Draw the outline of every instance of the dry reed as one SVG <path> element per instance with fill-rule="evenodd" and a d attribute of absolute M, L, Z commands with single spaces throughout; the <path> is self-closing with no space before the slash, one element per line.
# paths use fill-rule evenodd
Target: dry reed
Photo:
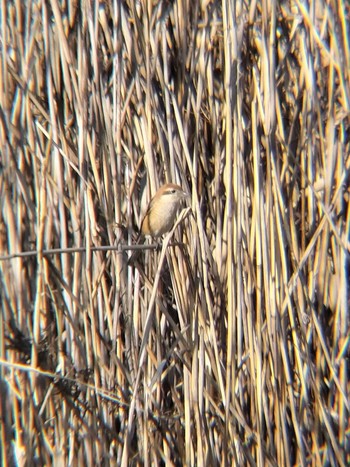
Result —
<path fill-rule="evenodd" d="M 39 465 L 350 465 L 349 403 L 349 252 L 350 88 L 349 5 L 345 0 L 181 1 L 14 1 L 0 3 L 0 290 L 0 405 L 1 465 Z M 167 181 L 177 182 L 192 194 L 191 209 L 164 242 L 161 251 L 144 250 L 139 267 L 127 267 L 127 248 L 135 239 L 145 205 L 158 186 Z M 33 256 L 17 255 L 35 251 Z M 98 249 L 110 245 L 115 250 Z"/>

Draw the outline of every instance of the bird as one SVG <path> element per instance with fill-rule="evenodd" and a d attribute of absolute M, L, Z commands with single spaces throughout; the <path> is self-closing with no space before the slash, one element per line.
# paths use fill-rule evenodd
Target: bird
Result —
<path fill-rule="evenodd" d="M 160 187 L 149 203 L 146 213 L 141 224 L 141 231 L 136 243 L 137 245 L 143 237 L 147 237 L 158 238 L 171 230 L 175 223 L 177 213 L 182 203 L 191 196 L 178 185 L 173 183 L 167 183 Z M 135 251 L 129 259 L 128 264 L 133 265 L 140 251 Z"/>
<path fill-rule="evenodd" d="M 174 225 L 177 213 L 183 201 L 189 198 L 189 194 L 182 189 L 178 184 L 168 183 L 159 188 L 159 189 L 151 200 L 141 225 L 141 233 L 146 236 L 157 238 L 170 231 Z"/>

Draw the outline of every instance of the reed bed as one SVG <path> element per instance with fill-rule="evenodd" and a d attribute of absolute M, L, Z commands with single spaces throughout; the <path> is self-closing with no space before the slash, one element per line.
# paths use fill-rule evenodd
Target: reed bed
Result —
<path fill-rule="evenodd" d="M 349 254 L 350 88 L 349 5 L 345 0 L 181 1 L 12 1 L 0 3 L 0 292 L 0 402 L 1 465 L 230 465 L 287 466 L 350 465 L 349 402 Z M 162 183 L 177 182 L 192 196 L 177 225 L 157 249 L 145 248 L 135 266 L 126 265 L 148 201 Z"/>

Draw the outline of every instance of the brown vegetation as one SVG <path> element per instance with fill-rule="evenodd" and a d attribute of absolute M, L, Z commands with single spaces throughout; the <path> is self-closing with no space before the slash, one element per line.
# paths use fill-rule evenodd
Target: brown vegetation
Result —
<path fill-rule="evenodd" d="M 0 406 L 1 465 L 290 465 L 349 465 L 349 250 L 350 90 L 349 5 L 345 0 L 181 1 L 16 1 L 2 2 L 0 17 Z M 137 267 L 126 266 L 147 201 L 162 183 L 172 181 L 191 193 L 191 205 L 161 249 L 144 249 Z"/>

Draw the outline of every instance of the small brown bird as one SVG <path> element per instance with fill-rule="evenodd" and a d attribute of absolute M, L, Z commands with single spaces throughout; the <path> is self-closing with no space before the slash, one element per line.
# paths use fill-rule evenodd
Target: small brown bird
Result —
<path fill-rule="evenodd" d="M 177 213 L 183 201 L 190 197 L 179 185 L 170 183 L 164 185 L 159 189 L 151 200 L 144 218 L 141 225 L 141 232 L 136 243 L 140 242 L 141 237 L 148 236 L 155 238 L 159 237 L 168 232 L 173 228 L 176 218 Z M 128 261 L 128 265 L 133 265 L 141 250 L 136 250 L 131 256 Z"/>
<path fill-rule="evenodd" d="M 183 201 L 190 196 L 178 185 L 170 183 L 164 185 L 159 189 L 151 200 L 141 226 L 141 233 L 145 236 L 158 237 L 170 231 L 174 225 L 177 213 Z"/>

